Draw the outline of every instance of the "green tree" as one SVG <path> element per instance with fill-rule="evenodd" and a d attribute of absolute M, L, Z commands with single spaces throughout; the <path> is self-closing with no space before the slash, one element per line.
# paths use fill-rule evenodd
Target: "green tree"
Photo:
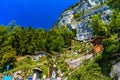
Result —
<path fill-rule="evenodd" d="M 120 0 L 107 0 L 107 5 L 116 10 L 117 11 L 119 11 L 120 9 Z"/>
<path fill-rule="evenodd" d="M 8 26 L 4 27 L 6 26 L 0 26 L 0 63 L 3 67 L 4 66 L 7 64 L 13 65 L 13 64 L 16 60 L 15 55 L 16 55 L 15 51 L 12 47 L 11 45 L 12 41 L 12 37 L 10 33 L 9 32 L 9 27 Z"/>
<path fill-rule="evenodd" d="M 59 33 L 57 29 L 54 28 L 50 30 L 47 34 L 47 42 L 46 47 L 48 48 L 48 52 L 54 51 L 58 52 L 62 51 L 62 49 L 64 46 L 64 39 L 63 38 Z"/>
<path fill-rule="evenodd" d="M 100 15 L 96 15 L 92 17 L 92 21 L 91 21 L 89 26 L 91 26 L 89 27 L 93 29 L 94 37 L 103 36 L 110 36 L 111 35 L 109 31 L 108 25 L 100 18 Z"/>
<path fill-rule="evenodd" d="M 5 46 L 7 47 L 3 47 L 1 50 L 2 54 L 1 55 L 1 59 L 0 63 L 3 67 L 4 66 L 7 64 L 11 64 L 9 65 L 15 66 L 16 58 L 16 53 L 14 49 L 10 46 Z"/>
<path fill-rule="evenodd" d="M 71 45 L 72 39 L 74 39 L 74 33 L 72 31 L 68 31 L 68 28 L 66 26 L 62 26 L 61 30 L 60 28 L 59 31 L 59 32 L 63 38 L 65 43 L 65 47 L 70 47 Z"/>
<path fill-rule="evenodd" d="M 119 11 L 116 15 L 116 11 L 115 13 L 114 11 L 111 17 L 111 20 L 109 25 L 110 31 L 112 34 L 115 34 L 119 32 L 120 30 L 120 13 Z"/>
<path fill-rule="evenodd" d="M 18 55 L 22 55 L 21 48 L 21 44 L 22 40 L 21 42 L 22 37 L 21 34 L 22 36 L 22 31 L 21 27 L 17 26 L 15 26 L 11 32 L 12 37 L 13 35 L 12 40 L 12 47 L 15 48 L 17 56 Z"/>
<path fill-rule="evenodd" d="M 45 52 L 46 48 L 46 43 L 47 45 L 46 41 L 47 37 L 47 32 L 43 29 L 41 28 L 35 31 L 37 32 L 34 34 L 34 42 L 35 40 L 36 49 L 37 51 L 42 50 L 44 50 Z"/>
<path fill-rule="evenodd" d="M 12 40 L 12 45 L 14 49 L 15 47 L 17 55 L 21 55 L 32 54 L 35 52 L 35 48 L 36 48 L 34 36 L 35 36 L 35 30 L 32 28 L 31 27 L 27 28 L 15 27 L 12 32 L 13 39 Z"/>
<path fill-rule="evenodd" d="M 83 15 L 79 13 L 75 13 L 73 17 L 75 19 L 79 18 Z"/>

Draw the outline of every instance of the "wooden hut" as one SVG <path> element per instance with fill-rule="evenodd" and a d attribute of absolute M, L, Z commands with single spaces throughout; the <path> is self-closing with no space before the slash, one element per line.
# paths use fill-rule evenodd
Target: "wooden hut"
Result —
<path fill-rule="evenodd" d="M 34 74 L 33 76 L 33 80 L 41 80 L 42 78 L 42 70 L 38 68 L 34 68 L 33 70 Z"/>
<path fill-rule="evenodd" d="M 103 42 L 104 37 L 97 37 L 99 38 L 95 38 L 92 42 L 94 46 L 94 53 L 96 54 L 102 51 L 103 49 L 102 40 Z"/>

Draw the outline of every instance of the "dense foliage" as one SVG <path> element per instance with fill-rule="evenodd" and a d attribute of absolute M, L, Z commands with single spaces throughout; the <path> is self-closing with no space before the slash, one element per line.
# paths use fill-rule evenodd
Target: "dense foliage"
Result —
<path fill-rule="evenodd" d="M 45 62 L 46 66 L 40 68 L 45 68 L 44 74 L 46 74 L 47 67 L 51 66 L 50 62 L 53 61 L 49 58 L 52 57 L 50 58 L 54 57 L 50 55 L 55 55 L 61 53 L 63 53 L 64 49 L 65 48 L 69 48 L 71 45 L 71 41 L 74 37 L 75 36 L 75 32 L 73 29 L 73 32 L 68 31 L 67 27 L 63 27 L 60 29 L 52 28 L 51 30 L 47 31 L 46 31 L 42 29 L 41 28 L 36 30 L 31 27 L 25 28 L 26 27 L 15 26 L 13 21 L 9 26 L 5 26 L 1 25 L 0 28 L 0 67 L 3 66 L 8 65 L 6 64 L 14 65 L 16 61 L 16 56 L 27 55 L 31 55 L 38 51 L 42 50 L 48 53 L 49 56 L 46 57 L 48 62 L 49 63 Z M 97 56 L 92 60 L 86 62 L 88 63 L 82 66 L 71 75 L 66 77 L 69 77 L 68 80 L 110 80 L 109 74 L 112 66 L 115 63 L 111 63 L 114 61 L 116 64 L 117 60 L 116 60 L 118 56 L 113 56 L 120 53 L 120 9 L 119 4 L 120 4 L 119 0 L 113 1 L 115 0 L 108 0 L 107 3 L 112 9 L 113 13 L 111 15 L 109 24 L 108 24 L 102 20 L 101 20 L 100 16 L 102 16 L 99 14 L 92 17 L 92 20 L 90 24 L 90 27 L 93 29 L 94 37 L 104 37 L 103 44 L 104 50 Z M 59 69 L 61 69 L 61 71 L 66 72 L 68 71 L 66 64 L 64 61 L 65 58 L 63 58 L 59 57 L 57 63 Z M 33 65 L 32 60 L 28 58 L 23 61 L 19 62 L 17 65 L 22 65 L 27 63 L 26 68 L 29 68 L 32 63 Z M 77 18 L 81 16 L 80 14 L 76 14 L 75 13 L 74 18 Z M 81 48 L 84 46 L 77 46 L 74 48 Z M 36 66 L 37 64 L 36 62 L 34 65 Z M 30 67 L 33 68 L 34 66 Z"/>
<path fill-rule="evenodd" d="M 120 0 L 107 0 L 107 2 L 108 6 L 109 6 L 114 9 L 119 11 L 120 9 Z"/>
<path fill-rule="evenodd" d="M 79 18 L 83 15 L 79 13 L 75 13 L 73 16 L 74 20 L 75 19 Z"/>
<path fill-rule="evenodd" d="M 48 31 L 46 31 L 42 29 L 41 28 L 36 30 L 31 27 L 24 27 L 16 26 L 12 25 L 15 23 L 11 22 L 13 23 L 9 26 L 5 26 L 1 25 L 0 28 L 0 65 L 2 66 L 8 64 L 8 63 L 12 65 L 12 63 L 16 61 L 16 58 L 14 57 L 18 56 L 27 55 L 31 55 L 35 53 L 36 52 L 41 50 L 46 52 L 50 54 L 54 51 L 54 52 L 58 52 L 60 53 L 64 50 L 61 48 L 68 47 L 69 47 L 74 34 L 73 33 L 73 32 L 68 31 L 67 28 L 58 29 L 54 28 Z"/>
<path fill-rule="evenodd" d="M 92 20 L 90 24 L 90 27 L 93 29 L 94 37 L 105 36 L 110 36 L 109 31 L 109 29 L 107 28 L 109 28 L 107 24 L 100 18 L 100 14 L 94 16 L 93 15 Z"/>
<path fill-rule="evenodd" d="M 119 57 L 118 55 L 120 52 L 120 35 L 119 37 L 120 33 L 119 34 L 120 30 L 120 1 L 118 0 L 107 0 L 107 3 L 112 9 L 113 14 L 112 12 L 110 19 L 111 17 L 109 24 L 108 24 L 101 19 L 100 17 L 101 15 L 99 14 L 92 17 L 92 20 L 90 24 L 90 27 L 93 29 L 94 37 L 104 37 L 105 39 L 103 41 L 103 45 L 104 49 L 102 53 L 100 54 L 94 59 L 88 63 L 88 64 L 81 67 L 73 74 L 69 77 L 69 80 L 73 80 L 71 79 L 78 80 L 110 80 L 109 75 L 112 65 L 118 62 L 117 57 Z"/>

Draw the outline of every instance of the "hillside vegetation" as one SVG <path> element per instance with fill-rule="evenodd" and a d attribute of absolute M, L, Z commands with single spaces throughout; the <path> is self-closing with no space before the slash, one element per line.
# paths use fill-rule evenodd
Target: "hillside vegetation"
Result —
<path fill-rule="evenodd" d="M 101 20 L 99 15 L 96 15 L 92 17 L 92 20 L 90 25 L 88 25 L 92 28 L 93 28 L 94 37 L 105 37 L 105 39 L 103 41 L 103 45 L 104 49 L 101 54 L 97 55 L 97 57 L 95 58 L 87 64 L 79 68 L 79 70 L 78 70 L 69 77 L 69 80 L 73 80 L 71 79 L 78 80 L 111 80 L 110 75 L 109 75 L 113 64 L 117 63 L 118 62 L 120 61 L 116 58 L 120 56 L 114 56 L 112 55 L 116 55 L 120 54 L 120 9 L 119 5 L 120 1 L 108 0 L 107 4 L 112 8 L 113 13 L 111 15 L 111 19 L 109 23 L 110 24 L 107 24 L 103 21 Z M 114 63 L 111 62 L 115 61 L 114 62 Z"/>
<path fill-rule="evenodd" d="M 41 28 L 36 30 L 31 27 L 25 28 L 26 27 L 14 26 L 13 25 L 7 26 L 1 25 L 0 28 L 0 67 L 3 67 L 7 65 L 8 64 L 10 64 L 11 68 L 15 66 L 15 63 L 13 62 L 16 62 L 16 57 L 21 56 L 28 55 L 32 55 L 36 53 L 38 51 L 44 51 L 50 55 L 54 55 L 51 53 L 55 52 L 59 52 L 57 53 L 59 54 L 63 52 L 63 48 L 68 47 L 71 45 L 71 41 L 74 37 L 74 33 L 73 32 L 69 32 L 67 28 L 65 28 L 65 27 L 60 30 L 55 28 L 51 29 L 50 31 L 46 31 L 42 29 Z"/>
<path fill-rule="evenodd" d="M 55 63 L 56 64 L 59 71 L 60 70 L 64 73 L 63 77 L 68 79 L 69 80 L 111 80 L 110 76 L 110 72 L 113 64 L 114 64 L 120 61 L 116 59 L 118 58 L 120 53 L 120 1 L 111 0 L 107 0 L 106 5 L 107 5 L 111 7 L 112 13 L 110 17 L 109 23 L 107 23 L 101 19 L 101 14 L 99 13 L 96 14 L 91 17 L 91 21 L 90 22 L 89 27 L 93 29 L 93 34 L 94 38 L 100 37 L 104 37 L 104 39 L 102 43 L 103 45 L 103 51 L 101 52 L 97 55 L 93 54 L 92 52 L 88 54 L 88 50 L 93 50 L 93 46 L 90 40 L 88 40 L 85 42 L 81 42 L 77 40 L 75 40 L 76 34 L 76 33 L 75 29 L 70 31 L 68 30 L 67 26 L 62 25 L 59 29 L 54 27 L 48 31 L 45 30 L 40 28 L 39 29 L 35 29 L 31 27 L 26 27 L 16 26 L 14 22 L 13 22 L 8 26 L 0 25 L 0 72 L 6 74 L 5 66 L 8 64 L 10 65 L 10 69 L 8 72 L 12 73 L 18 71 L 18 70 L 22 70 L 26 72 L 26 77 L 32 73 L 32 69 L 37 67 L 42 69 L 44 75 L 48 76 L 46 77 L 51 77 L 49 72 Z M 70 60 L 67 62 L 73 61 L 79 58 L 84 57 L 90 54 L 96 55 L 92 58 L 94 59 L 82 60 L 81 58 L 82 63 L 83 64 L 76 67 L 78 68 L 71 68 L 67 65 L 65 61 Z M 47 55 L 42 57 L 37 61 L 33 61 L 32 56 L 33 56 L 39 51 L 44 51 Z M 77 13 L 73 16 L 75 20 L 83 15 Z M 81 3 L 78 3 L 69 8 L 71 10 L 75 7 Z M 25 56 L 27 57 L 21 60 L 17 59 L 21 57 Z"/>

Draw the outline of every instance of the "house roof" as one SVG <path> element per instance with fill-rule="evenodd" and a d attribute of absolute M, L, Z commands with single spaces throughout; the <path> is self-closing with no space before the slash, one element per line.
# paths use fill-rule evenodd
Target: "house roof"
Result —
<path fill-rule="evenodd" d="M 41 72 L 43 71 L 39 68 L 34 68 L 33 71 L 36 71 Z"/>
<path fill-rule="evenodd" d="M 37 51 L 36 54 L 47 54 L 47 52 L 43 51 Z"/>
<path fill-rule="evenodd" d="M 93 41 L 90 42 L 94 43 L 96 41 L 101 39 L 101 40 L 106 38 L 104 37 L 96 37 L 98 38 L 94 38 Z"/>

